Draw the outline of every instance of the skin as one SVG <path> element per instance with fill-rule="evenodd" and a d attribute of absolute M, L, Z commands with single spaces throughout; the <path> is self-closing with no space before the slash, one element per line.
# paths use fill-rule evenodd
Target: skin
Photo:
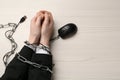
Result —
<path fill-rule="evenodd" d="M 50 12 L 43 10 L 38 12 L 37 12 L 35 16 L 33 17 L 31 21 L 30 28 L 29 40 L 28 40 L 30 44 L 38 44 L 36 45 L 42 44 L 48 47 L 49 47 L 50 40 L 53 33 L 53 28 L 54 22 L 52 14 Z"/>

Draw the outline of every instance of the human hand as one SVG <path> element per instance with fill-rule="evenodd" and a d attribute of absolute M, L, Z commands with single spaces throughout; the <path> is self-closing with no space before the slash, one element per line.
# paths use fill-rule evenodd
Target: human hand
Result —
<path fill-rule="evenodd" d="M 42 12 L 38 12 L 32 19 L 30 25 L 30 29 L 29 40 L 28 40 L 30 44 L 39 44 L 40 37 L 41 33 L 42 22 L 43 18 L 43 13 Z"/>
<path fill-rule="evenodd" d="M 53 33 L 53 25 L 54 23 L 53 18 L 51 13 L 47 11 L 41 11 L 44 15 L 43 19 L 44 17 L 41 30 L 41 36 L 40 43 L 48 47 L 49 47 L 49 43 L 52 35 Z"/>
<path fill-rule="evenodd" d="M 53 25 L 54 23 L 53 18 L 51 13 L 47 11 L 41 11 L 37 13 L 35 17 L 31 20 L 30 28 L 30 32 L 29 39 L 30 44 L 40 44 L 40 43 L 44 45 L 49 47 L 49 42 L 53 32 Z"/>

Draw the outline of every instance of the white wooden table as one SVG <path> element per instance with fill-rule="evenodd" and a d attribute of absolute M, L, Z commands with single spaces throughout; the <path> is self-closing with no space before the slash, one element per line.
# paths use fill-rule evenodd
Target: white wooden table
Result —
<path fill-rule="evenodd" d="M 65 40 L 60 39 L 52 43 L 52 47 L 53 59 L 55 64 L 54 71 L 54 80 L 120 80 L 120 0 L 0 0 L 0 24 L 5 24 L 9 22 L 15 22 L 17 23 L 21 17 L 25 15 L 28 17 L 26 21 L 18 27 L 17 31 L 14 35 L 14 37 L 19 46 L 16 52 L 17 52 L 21 49 L 24 44 L 23 42 L 28 39 L 29 32 L 29 28 L 30 20 L 35 14 L 37 12 L 40 10 L 47 10 L 52 12 L 54 16 L 55 24 L 55 35 L 57 35 L 57 29 L 58 29 L 62 26 L 70 22 L 74 23 L 78 26 L 78 30 L 77 34 L 73 37 Z M 0 74 L 1 76 L 4 72 L 5 68 L 2 61 L 2 58 L 5 52 L 7 52 L 10 48 L 10 43 L 4 36 L 4 32 L 8 29 L 0 29 Z"/>

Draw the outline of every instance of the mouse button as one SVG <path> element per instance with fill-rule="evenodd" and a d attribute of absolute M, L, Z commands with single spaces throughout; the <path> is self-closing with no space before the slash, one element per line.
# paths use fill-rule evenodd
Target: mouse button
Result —
<path fill-rule="evenodd" d="M 67 25 L 64 26 L 59 29 L 59 31 L 65 31 L 70 28 L 69 27 L 68 25 Z"/>
<path fill-rule="evenodd" d="M 59 28 L 58 33 L 60 37 L 64 37 L 66 32 L 65 31 L 64 29 L 60 29 Z"/>
<path fill-rule="evenodd" d="M 67 25 L 63 27 L 63 30 L 68 30 L 70 27 Z"/>
<path fill-rule="evenodd" d="M 77 31 L 77 27 L 74 23 L 72 26 L 71 24 L 71 32 L 76 33 Z"/>

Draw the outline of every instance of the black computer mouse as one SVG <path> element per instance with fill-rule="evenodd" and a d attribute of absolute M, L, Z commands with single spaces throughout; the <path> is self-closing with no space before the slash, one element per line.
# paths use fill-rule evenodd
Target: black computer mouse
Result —
<path fill-rule="evenodd" d="M 69 37 L 73 35 L 77 32 L 77 26 L 76 25 L 72 23 L 69 23 L 65 25 L 58 30 L 58 33 L 60 37 L 64 39 Z"/>

